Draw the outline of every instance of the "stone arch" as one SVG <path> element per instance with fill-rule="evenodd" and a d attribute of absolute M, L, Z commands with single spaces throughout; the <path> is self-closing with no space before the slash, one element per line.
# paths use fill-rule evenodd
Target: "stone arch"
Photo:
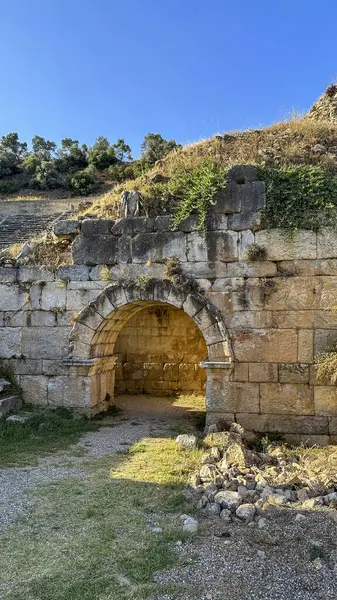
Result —
<path fill-rule="evenodd" d="M 170 305 L 183 310 L 194 321 L 204 338 L 208 351 L 208 361 L 213 362 L 232 362 L 233 357 L 228 334 L 222 315 L 211 302 L 198 292 L 191 291 L 186 285 L 186 290 L 177 289 L 169 280 L 161 280 L 149 284 L 146 289 L 142 289 L 134 283 L 128 283 L 112 284 L 106 287 L 98 297 L 79 313 L 70 335 L 69 352 L 69 359 L 82 360 L 108 356 L 107 346 L 113 344 L 125 323 L 137 312 L 145 308 L 162 303 Z"/>
<path fill-rule="evenodd" d="M 194 291 L 187 285 L 180 289 L 167 279 L 145 283 L 143 288 L 133 282 L 125 282 L 108 285 L 93 302 L 80 312 L 70 334 L 68 359 L 66 363 L 70 368 L 70 377 L 82 376 L 87 379 L 87 394 L 84 402 L 90 413 L 94 413 L 106 409 L 111 399 L 110 390 L 114 389 L 115 362 L 114 349 L 119 333 L 127 322 L 138 312 L 147 307 L 158 306 L 170 306 L 183 310 L 197 326 L 206 344 L 208 355 L 201 364 L 206 370 L 206 408 L 210 405 L 211 399 L 225 393 L 222 382 L 228 381 L 233 364 L 233 356 L 227 330 L 220 311 L 200 293 Z"/>

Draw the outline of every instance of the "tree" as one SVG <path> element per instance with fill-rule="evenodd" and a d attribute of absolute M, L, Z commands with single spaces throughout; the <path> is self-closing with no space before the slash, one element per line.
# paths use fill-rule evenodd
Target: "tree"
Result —
<path fill-rule="evenodd" d="M 90 172 L 86 170 L 82 170 L 77 172 L 71 179 L 70 186 L 74 194 L 87 196 L 94 190 L 95 180 L 93 176 Z"/>
<path fill-rule="evenodd" d="M 131 151 L 131 147 L 125 143 L 124 139 L 120 137 L 117 141 L 117 143 L 113 145 L 116 157 L 118 161 L 123 162 L 127 160 L 132 161 Z"/>
<path fill-rule="evenodd" d="M 83 143 L 80 147 L 78 141 L 71 138 L 64 138 L 61 142 L 61 147 L 57 152 L 58 157 L 55 162 L 56 169 L 61 172 L 73 172 L 84 169 L 88 164 L 88 147 Z"/>
<path fill-rule="evenodd" d="M 27 152 L 27 144 L 19 141 L 19 137 L 17 133 L 13 132 L 1 137 L 0 146 L 0 177 L 11 175 L 20 172 L 22 161 Z"/>
<path fill-rule="evenodd" d="M 55 142 L 48 140 L 40 136 L 35 135 L 32 140 L 32 144 L 33 152 L 39 155 L 40 159 L 47 161 L 52 159 L 53 155 L 56 150 L 57 146 Z"/>
<path fill-rule="evenodd" d="M 180 149 L 182 145 L 177 144 L 175 140 L 165 140 L 160 134 L 156 133 L 149 133 L 145 136 L 141 146 L 142 153 L 141 158 L 142 162 L 144 162 L 149 166 L 153 166 L 157 160 L 163 159 L 166 155 L 174 149 Z"/>
<path fill-rule="evenodd" d="M 90 148 L 88 156 L 88 161 L 89 165 L 92 165 L 99 170 L 103 170 L 107 168 L 111 165 L 116 163 L 117 160 L 114 147 L 110 143 L 106 137 L 99 136 L 96 141 L 94 145 Z"/>

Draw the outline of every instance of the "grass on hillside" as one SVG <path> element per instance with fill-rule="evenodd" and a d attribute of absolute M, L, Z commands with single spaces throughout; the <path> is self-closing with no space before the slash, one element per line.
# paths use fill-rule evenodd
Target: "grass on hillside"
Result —
<path fill-rule="evenodd" d="M 199 465 L 201 451 L 187 452 L 179 448 L 172 438 L 143 439 L 124 453 L 80 465 L 88 472 L 86 479 L 67 478 L 39 487 L 34 494 L 36 501 L 34 509 L 0 537 L 1 548 L 0 565 L 1 578 L 0 597 L 9 600 L 144 600 L 156 593 L 176 592 L 183 589 L 183 583 L 167 588 L 154 582 L 154 574 L 178 563 L 180 559 L 174 551 L 174 542 L 186 539 L 178 515 L 192 508 L 185 506 L 181 492 L 189 476 Z M 162 535 L 151 531 L 151 526 L 162 527 Z"/>

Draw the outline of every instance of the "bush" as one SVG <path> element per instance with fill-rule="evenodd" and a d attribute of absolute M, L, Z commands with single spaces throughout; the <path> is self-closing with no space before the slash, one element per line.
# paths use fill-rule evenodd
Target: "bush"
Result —
<path fill-rule="evenodd" d="M 7 194 L 14 193 L 18 191 L 20 187 L 18 183 L 14 181 L 8 180 L 0 180 L 0 194 L 6 195 Z"/>
<path fill-rule="evenodd" d="M 72 178 L 71 177 L 70 186 L 74 194 L 86 196 L 90 195 L 93 191 L 95 184 L 95 180 L 92 174 L 86 170 L 77 172 Z"/>
<path fill-rule="evenodd" d="M 59 174 L 55 168 L 52 161 L 44 161 L 36 167 L 35 176 L 31 179 L 30 184 L 31 187 L 35 187 L 39 189 L 44 190 L 54 189 L 62 186 L 62 181 Z"/>
<path fill-rule="evenodd" d="M 332 225 L 336 223 L 337 187 L 337 176 L 319 166 L 302 165 L 283 168 L 259 167 L 259 176 L 266 184 L 266 225 L 270 228 L 277 228 L 296 229 L 300 228 L 316 230 L 322 225 Z"/>

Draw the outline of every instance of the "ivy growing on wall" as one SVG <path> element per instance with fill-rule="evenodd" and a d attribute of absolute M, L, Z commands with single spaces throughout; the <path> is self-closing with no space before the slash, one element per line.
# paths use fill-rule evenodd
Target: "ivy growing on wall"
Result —
<path fill-rule="evenodd" d="M 318 166 L 303 165 L 283 168 L 259 167 L 259 175 L 261 180 L 265 181 L 266 187 L 266 224 L 267 228 L 304 229 L 316 230 L 323 225 L 334 225 L 337 221 L 337 175 Z"/>

